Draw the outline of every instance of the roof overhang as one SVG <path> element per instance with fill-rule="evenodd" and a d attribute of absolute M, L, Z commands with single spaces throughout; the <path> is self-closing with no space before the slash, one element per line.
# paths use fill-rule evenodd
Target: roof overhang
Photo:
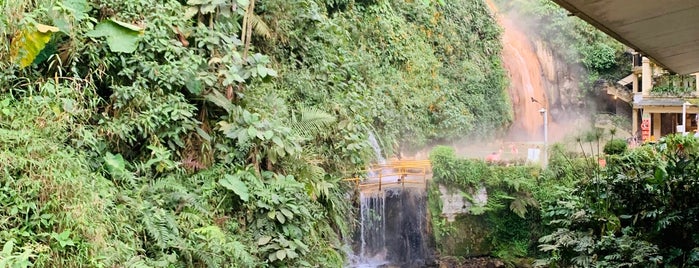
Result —
<path fill-rule="evenodd" d="M 657 64 L 675 73 L 686 74 L 699 72 L 699 1 L 694 0 L 558 0 L 552 0 L 576 16 L 582 19 L 628 46 L 650 58 Z"/>
<path fill-rule="evenodd" d="M 689 97 L 685 98 L 677 97 L 661 97 L 649 96 L 634 101 L 632 104 L 634 109 L 643 109 L 648 112 L 657 113 L 681 113 L 684 105 L 687 104 L 685 108 L 688 113 L 699 113 L 699 99 L 694 96 Z"/>

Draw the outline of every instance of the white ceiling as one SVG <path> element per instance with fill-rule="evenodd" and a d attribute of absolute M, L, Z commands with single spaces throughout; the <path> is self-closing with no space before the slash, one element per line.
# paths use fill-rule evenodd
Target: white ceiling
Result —
<path fill-rule="evenodd" d="M 699 0 L 553 0 L 572 14 L 586 21 L 623 43 L 650 58 L 656 63 L 673 72 L 684 74 L 699 72 Z"/>

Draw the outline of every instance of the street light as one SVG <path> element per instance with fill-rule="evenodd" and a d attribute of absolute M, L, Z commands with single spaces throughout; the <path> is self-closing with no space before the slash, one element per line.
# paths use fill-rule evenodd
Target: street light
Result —
<path fill-rule="evenodd" d="M 690 105 L 692 104 L 686 101 L 685 101 L 682 106 L 682 132 L 683 136 L 686 135 L 686 110 L 688 105 Z"/>
<path fill-rule="evenodd" d="M 544 108 L 542 108 L 538 111 L 542 114 L 544 121 L 544 141 L 543 160 L 542 162 L 544 166 L 547 164 L 547 160 L 548 160 L 547 156 L 548 136 L 548 132 L 547 127 L 548 129 L 547 118 L 547 110 Z"/>

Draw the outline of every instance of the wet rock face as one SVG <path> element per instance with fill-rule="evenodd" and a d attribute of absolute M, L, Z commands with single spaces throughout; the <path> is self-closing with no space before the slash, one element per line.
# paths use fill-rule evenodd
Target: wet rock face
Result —
<path fill-rule="evenodd" d="M 454 222 L 458 215 L 468 214 L 473 206 L 484 207 L 487 203 L 487 189 L 482 185 L 475 190 L 471 190 L 467 194 L 460 190 L 448 189 L 445 185 L 439 184 L 440 197 L 442 202 L 442 216 L 447 218 L 448 222 Z M 475 204 L 464 199 L 464 193 L 471 197 Z"/>
<path fill-rule="evenodd" d="M 386 200 L 386 240 L 387 260 L 393 263 L 402 264 L 401 267 L 423 267 L 432 259 L 432 253 L 428 246 L 430 238 L 426 211 L 426 194 L 424 190 L 404 189 L 387 193 Z"/>
<path fill-rule="evenodd" d="M 580 86 L 585 72 L 581 64 L 572 64 L 566 61 L 563 57 L 552 50 L 545 40 L 541 40 L 531 35 L 530 38 L 535 45 L 535 53 L 542 66 L 542 84 L 545 90 L 550 111 L 553 121 L 558 122 L 563 122 L 567 120 L 574 119 L 586 113 L 590 108 L 586 102 L 585 94 Z"/>

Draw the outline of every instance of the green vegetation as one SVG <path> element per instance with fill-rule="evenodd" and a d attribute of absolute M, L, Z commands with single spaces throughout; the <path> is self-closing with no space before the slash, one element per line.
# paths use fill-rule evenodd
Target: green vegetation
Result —
<path fill-rule="evenodd" d="M 270 267 L 341 266 L 345 261 L 343 247 L 354 225 L 351 203 L 346 194 L 352 189 L 340 179 L 358 174 L 373 157 L 366 136 L 374 131 L 388 151 L 417 148 L 432 141 L 454 139 L 466 134 L 492 134 L 511 121 L 500 54 L 499 31 L 482 1 L 323 1 L 319 0 L 219 1 L 198 0 L 153 2 L 126 0 L 108 1 L 76 0 L 46 1 L 0 0 L 0 190 L 0 227 L 0 267 L 219 267 L 232 264 L 238 267 Z"/>
<path fill-rule="evenodd" d="M 107 2 L 88 0 L 37 1 L 5 0 L 0 2 L 0 203 L 0 267 L 319 267 L 341 267 L 345 262 L 344 246 L 354 226 L 350 185 L 341 178 L 359 175 L 373 156 L 366 137 L 373 131 L 390 154 L 466 135 L 493 135 L 511 122 L 500 55 L 499 31 L 483 1 L 239 0 L 228 2 L 201 0 L 152 2 L 125 0 Z M 699 263 L 697 177 L 699 170 L 699 145 L 694 138 L 674 136 L 638 149 L 625 150 L 619 141 L 609 142 L 606 168 L 597 165 L 602 133 L 595 131 L 578 140 L 598 152 L 595 157 L 552 150 L 548 169 L 528 166 L 495 166 L 455 157 L 453 150 L 441 147 L 433 151 L 434 183 L 449 185 L 471 197 L 480 186 L 488 188 L 489 200 L 452 224 L 441 218 L 437 184 L 430 186 L 430 204 L 435 234 L 442 255 L 491 254 L 512 262 L 537 257 L 543 266 L 647 266 L 696 267 Z M 619 45 L 580 24 L 563 20 L 566 15 L 546 2 L 531 12 L 543 15 L 543 37 L 554 41 L 555 50 L 574 53 L 566 57 L 585 66 L 594 78 L 621 73 Z M 572 33 L 558 43 L 559 33 Z M 458 240 L 465 233 L 473 237 Z"/>
<path fill-rule="evenodd" d="M 690 95 L 695 92 L 695 89 L 687 87 L 680 87 L 669 85 L 662 85 L 658 86 L 654 86 L 652 90 L 651 89 L 651 94 L 655 95 L 668 96 L 685 96 Z"/>
<path fill-rule="evenodd" d="M 273 30 L 280 35 L 274 41 L 261 44 L 260 49 L 277 59 L 281 75 L 272 88 L 295 106 L 310 106 L 337 111 L 343 124 L 363 130 L 373 128 L 381 134 L 383 148 L 394 153 L 400 143 L 407 149 L 420 149 L 428 140 L 452 140 L 467 134 L 491 134 L 511 122 L 510 106 L 505 93 L 505 77 L 500 58 L 500 32 L 483 1 L 448 1 L 445 5 L 427 4 L 423 1 L 333 1 L 326 3 L 303 0 L 289 1 L 270 1 L 264 4 L 262 16 L 271 18 Z M 349 144 L 337 144 L 345 148 Z"/>
<path fill-rule="evenodd" d="M 651 90 L 651 94 L 665 96 L 685 96 L 690 95 L 696 91 L 694 86 L 692 86 L 695 78 L 691 75 L 677 75 L 665 74 L 655 79 L 656 84 Z M 691 81 L 690 84 L 686 82 Z"/>
<path fill-rule="evenodd" d="M 613 139 L 606 143 L 603 150 L 604 154 L 612 155 L 616 155 L 624 153 L 627 149 L 627 144 L 626 140 L 622 139 Z"/>
<path fill-rule="evenodd" d="M 540 240 L 540 249 L 548 254 L 540 262 L 555 267 L 575 265 L 584 267 L 591 266 L 613 267 L 642 265 L 646 267 L 696 267 L 699 263 L 699 237 L 695 234 L 699 224 L 696 219 L 699 211 L 696 194 L 698 182 L 695 175 L 699 170 L 699 144 L 695 138 L 679 136 L 664 137 L 655 145 L 648 145 L 617 155 L 608 156 L 606 169 L 586 168 L 594 172 L 579 172 L 575 166 L 569 166 L 566 174 L 577 174 L 578 179 L 559 200 L 542 203 L 542 219 L 551 229 Z"/>
<path fill-rule="evenodd" d="M 699 236 L 697 236 L 699 204 L 695 193 L 699 184 L 695 175 L 699 170 L 699 142 L 695 138 L 678 135 L 664 138 L 657 143 L 629 150 L 619 140 L 612 140 L 604 150 L 611 154 L 606 156 L 607 165 L 603 168 L 597 164 L 597 155 L 564 152 L 561 146 L 553 146 L 548 168 L 539 174 L 537 168 L 489 166 L 482 162 L 455 158 L 451 149 L 442 147 L 435 149 L 431 155 L 434 172 L 434 182 L 470 193 L 480 184 L 488 190 L 489 200 L 483 209 L 471 210 L 469 215 L 458 216 L 453 224 L 440 217 L 439 190 L 432 189 L 429 198 L 431 212 L 437 241 L 441 254 L 448 256 L 471 256 L 473 252 L 496 256 L 512 262 L 520 258 L 531 257 L 537 258 L 536 265 L 543 267 L 610 267 L 633 266 L 656 267 L 699 267 Z M 455 242 L 453 238 L 471 234 L 475 229 L 485 240 L 476 240 L 468 236 Z M 584 141 L 593 144 L 594 138 Z"/>
<path fill-rule="evenodd" d="M 536 253 L 534 231 L 538 229 L 538 203 L 535 196 L 540 168 L 531 166 L 505 166 L 489 165 L 482 161 L 456 158 L 453 149 L 446 147 L 436 147 L 429 156 L 433 166 L 433 182 L 429 190 L 429 202 L 437 248 L 441 256 L 449 256 L 464 257 L 486 255 L 490 254 L 512 263 L 521 258 L 532 256 Z M 451 191 L 458 191 L 474 204 L 474 196 L 480 187 L 485 187 L 488 197 L 487 203 L 481 206 L 475 205 L 470 208 L 470 214 L 458 215 L 453 223 L 441 218 L 442 206 L 437 185 L 443 185 Z"/>

